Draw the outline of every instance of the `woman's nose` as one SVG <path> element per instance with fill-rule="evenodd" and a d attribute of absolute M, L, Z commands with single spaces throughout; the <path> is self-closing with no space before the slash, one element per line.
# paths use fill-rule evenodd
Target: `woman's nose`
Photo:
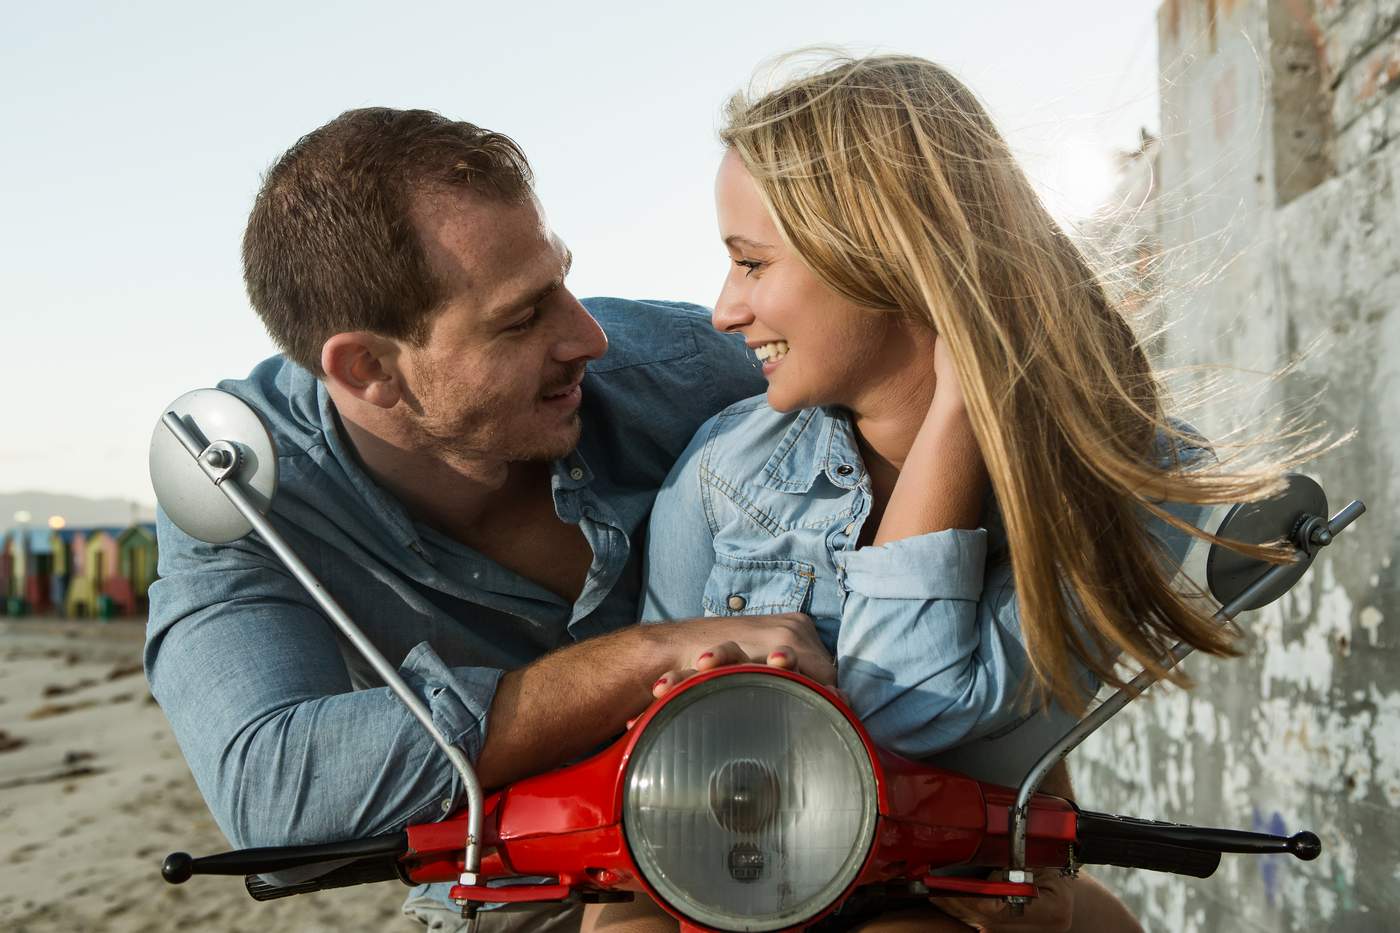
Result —
<path fill-rule="evenodd" d="M 746 302 L 736 294 L 730 285 L 726 283 L 717 299 L 712 314 L 712 326 L 717 330 L 723 332 L 733 332 L 751 323 L 753 319 Z"/>

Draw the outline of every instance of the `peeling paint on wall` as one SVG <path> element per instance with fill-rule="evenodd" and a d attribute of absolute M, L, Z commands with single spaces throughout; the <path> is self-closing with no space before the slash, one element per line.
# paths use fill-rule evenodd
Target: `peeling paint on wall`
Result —
<path fill-rule="evenodd" d="M 1308 575 L 1282 600 L 1240 620 L 1248 638 L 1245 657 L 1235 660 L 1188 657 L 1184 668 L 1200 686 L 1190 692 L 1158 685 L 1082 746 L 1070 759 L 1079 798 L 1086 807 L 1168 820 L 1284 834 L 1311 829 L 1323 842 L 1322 856 L 1308 864 L 1287 856 L 1225 856 L 1214 878 L 1202 880 L 1110 869 L 1099 871 L 1152 931 L 1400 931 L 1400 644 L 1392 630 L 1400 602 L 1394 556 L 1400 553 L 1400 311 L 1400 76 L 1391 50 L 1400 49 L 1400 2 L 1363 0 L 1260 0 L 1214 6 L 1216 34 L 1212 43 L 1204 0 L 1172 0 L 1158 13 L 1163 85 L 1162 144 L 1150 157 L 1155 197 L 1133 221 L 1158 240 L 1163 291 L 1184 309 L 1158 347 L 1171 363 L 1270 369 L 1307 350 L 1287 377 L 1260 390 L 1258 412 L 1319 396 L 1317 415 L 1339 434 L 1355 428 L 1356 439 L 1306 468 L 1327 488 L 1334 511 L 1351 498 L 1366 499 L 1369 514 L 1318 559 Z M 1269 69 L 1298 65 L 1269 47 L 1279 34 L 1278 6 L 1307 37 L 1324 100 L 1293 100 Z M 1276 154 L 1280 127 L 1292 133 L 1326 118 L 1327 173 L 1302 188 L 1276 176 L 1290 165 Z M 1199 427 L 1215 437 L 1245 415 L 1222 406 L 1205 409 Z M 1230 107 L 1226 86 L 1242 96 Z"/>

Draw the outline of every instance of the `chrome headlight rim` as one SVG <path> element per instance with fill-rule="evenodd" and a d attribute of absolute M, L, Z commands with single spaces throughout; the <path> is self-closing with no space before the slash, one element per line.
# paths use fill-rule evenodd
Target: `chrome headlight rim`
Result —
<path fill-rule="evenodd" d="M 639 724 L 640 730 L 630 749 L 620 788 L 620 812 L 624 841 L 641 880 L 653 897 L 681 917 L 716 929 L 763 933 L 780 930 L 814 920 L 833 906 L 856 882 L 874 850 L 879 819 L 877 763 L 861 729 L 831 700 L 790 673 L 770 668 L 754 668 L 740 671 L 721 671 L 699 675 L 699 680 L 684 684 Z M 629 815 L 633 783 L 638 766 L 671 723 L 692 706 L 717 693 L 747 687 L 776 690 L 823 712 L 856 766 L 858 785 L 849 789 L 861 802 L 861 818 L 854 843 L 840 869 L 819 891 L 785 911 L 759 919 L 719 913 L 679 892 L 668 892 L 664 869 L 650 856 Z"/>

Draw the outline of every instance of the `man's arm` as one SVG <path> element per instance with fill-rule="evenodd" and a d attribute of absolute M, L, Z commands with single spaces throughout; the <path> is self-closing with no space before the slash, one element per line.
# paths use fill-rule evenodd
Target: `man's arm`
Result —
<path fill-rule="evenodd" d="M 380 834 L 442 817 L 461 798 L 460 782 L 449 762 L 399 700 L 386 688 L 353 691 L 336 632 L 297 584 L 253 538 L 217 548 L 191 541 L 161 516 L 162 577 L 153 590 L 147 650 L 147 675 L 219 827 L 235 845 L 294 845 Z M 789 644 L 818 677 L 826 660 L 809 620 L 795 615 L 767 620 L 704 620 L 676 626 L 639 627 L 565 648 L 510 674 L 487 667 L 448 667 L 425 642 L 394 662 L 444 734 L 480 765 L 483 784 L 496 786 L 578 757 L 620 731 L 648 702 L 650 687 L 660 673 L 715 641 L 741 637 L 759 651 L 767 644 Z M 313 544 L 295 542 L 305 553 L 315 553 Z"/>
<path fill-rule="evenodd" d="M 733 644 L 744 653 L 733 661 L 767 657 L 775 651 L 784 650 L 798 669 L 827 685 L 835 682 L 834 668 L 808 616 L 794 613 L 785 615 L 694 619 L 662 625 L 636 626 L 566 647 L 501 678 L 489 714 L 485 743 L 477 762 L 478 776 L 485 787 L 496 787 L 552 767 L 585 753 L 624 729 L 627 721 L 640 714 L 652 700 L 652 689 L 658 678 L 670 670 L 690 667 L 700 653 L 714 645 Z"/>

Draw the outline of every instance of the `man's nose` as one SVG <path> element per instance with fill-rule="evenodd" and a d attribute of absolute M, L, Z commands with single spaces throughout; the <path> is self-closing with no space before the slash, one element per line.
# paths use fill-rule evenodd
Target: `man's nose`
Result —
<path fill-rule="evenodd" d="M 600 359 L 608 350 L 608 340 L 602 328 L 584 306 L 570 293 L 567 298 L 572 305 L 567 329 L 563 337 L 556 345 L 555 356 L 560 362 L 574 362 Z"/>
<path fill-rule="evenodd" d="M 735 331 L 751 323 L 753 318 L 747 304 L 735 291 L 730 284 L 726 283 L 716 301 L 712 315 L 712 325 L 716 330 L 727 333 Z"/>

